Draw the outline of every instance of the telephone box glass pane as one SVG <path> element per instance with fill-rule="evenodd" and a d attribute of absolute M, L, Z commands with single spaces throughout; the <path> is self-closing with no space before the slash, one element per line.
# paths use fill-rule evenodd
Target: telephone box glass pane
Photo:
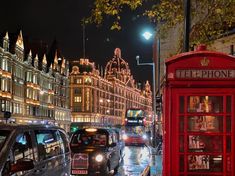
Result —
<path fill-rule="evenodd" d="M 179 170 L 180 172 L 184 172 L 184 155 L 180 155 L 179 160 L 180 165 L 179 166 Z"/>
<path fill-rule="evenodd" d="M 195 132 L 222 132 L 223 130 L 223 120 L 222 116 L 192 116 L 188 117 L 188 131 Z"/>
<path fill-rule="evenodd" d="M 226 132 L 229 133 L 231 132 L 231 116 L 227 116 L 226 119 Z"/>
<path fill-rule="evenodd" d="M 223 170 L 223 162 L 222 155 L 188 155 L 188 171 L 193 172 L 222 172 Z"/>
<path fill-rule="evenodd" d="M 229 153 L 231 152 L 231 136 L 227 136 L 226 139 L 226 152 Z"/>
<path fill-rule="evenodd" d="M 189 152 L 222 152 L 223 150 L 223 137 L 221 136 L 216 136 L 198 135 L 189 135 L 188 138 L 188 148 Z"/>
<path fill-rule="evenodd" d="M 184 113 L 184 96 L 180 96 L 180 113 Z"/>
<path fill-rule="evenodd" d="M 185 117 L 181 116 L 180 117 L 179 129 L 180 133 L 184 132 L 184 118 Z"/>
<path fill-rule="evenodd" d="M 189 96 L 188 99 L 188 112 L 198 112 L 203 113 L 201 112 L 208 113 L 218 113 L 223 112 L 223 97 L 221 96 Z"/>
<path fill-rule="evenodd" d="M 184 152 L 184 136 L 182 135 L 180 135 L 179 139 L 180 145 L 179 143 L 180 147 L 179 150 L 180 152 Z"/>
<path fill-rule="evenodd" d="M 231 113 L 231 96 L 227 96 L 226 101 L 226 109 L 227 113 Z"/>

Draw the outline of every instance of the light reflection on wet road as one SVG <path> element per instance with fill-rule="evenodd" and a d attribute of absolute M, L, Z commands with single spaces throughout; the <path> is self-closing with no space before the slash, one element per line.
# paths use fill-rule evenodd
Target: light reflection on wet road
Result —
<path fill-rule="evenodd" d="M 120 165 L 118 174 L 114 175 L 117 176 L 139 176 L 143 171 L 150 161 L 150 153 L 148 148 L 146 147 L 127 146 L 124 149 L 123 153 L 124 157 L 123 156 L 123 161 Z"/>

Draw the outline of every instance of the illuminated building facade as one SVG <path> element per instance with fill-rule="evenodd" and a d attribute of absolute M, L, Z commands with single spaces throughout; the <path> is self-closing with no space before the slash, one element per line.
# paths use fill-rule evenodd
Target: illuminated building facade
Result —
<path fill-rule="evenodd" d="M 132 107 L 136 107 L 143 108 L 150 115 L 147 120 L 150 122 L 151 120 L 152 108 L 152 94 L 149 82 L 147 81 L 142 91 L 137 85 L 131 74 L 128 63 L 123 59 L 121 57 L 121 52 L 119 48 L 115 48 L 114 57 L 106 64 L 104 75 L 102 70 L 96 69 L 95 64 L 90 62 L 88 59 L 81 59 L 78 61 L 72 61 L 72 69 L 70 73 L 70 103 L 72 112 L 71 122 L 91 122 L 116 125 L 124 123 L 123 122 L 126 109 Z"/>
<path fill-rule="evenodd" d="M 47 58 L 45 52 L 41 58 L 38 54 L 31 51 L 30 46 L 26 46 L 23 39 L 22 32 L 18 35 L 13 35 L 9 37 L 7 32 L 4 38 L 3 36 L 2 46 L 0 49 L 0 111 L 5 112 L 11 112 L 11 117 L 8 122 L 27 124 L 42 123 L 48 124 L 52 123 L 68 130 L 70 123 L 69 95 L 68 68 L 68 62 L 66 63 L 64 58 L 59 65 L 58 62 L 57 53 L 54 54 L 55 56 L 50 63 Z M 5 121 L 1 115 L 0 120 Z"/>

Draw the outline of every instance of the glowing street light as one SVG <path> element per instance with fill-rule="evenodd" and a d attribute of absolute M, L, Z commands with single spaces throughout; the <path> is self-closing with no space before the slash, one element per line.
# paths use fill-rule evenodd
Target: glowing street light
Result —
<path fill-rule="evenodd" d="M 147 40 L 149 40 L 152 36 L 153 34 L 147 31 L 143 33 L 142 36 Z"/>

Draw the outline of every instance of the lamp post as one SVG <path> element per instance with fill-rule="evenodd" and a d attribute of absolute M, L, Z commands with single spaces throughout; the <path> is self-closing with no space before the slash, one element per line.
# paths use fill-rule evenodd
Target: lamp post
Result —
<path fill-rule="evenodd" d="M 158 113 L 158 122 L 160 122 L 160 110 L 157 111 L 156 108 L 156 73 L 156 69 L 155 64 L 157 61 L 158 71 L 157 80 L 158 86 L 158 90 L 157 95 L 159 99 L 160 95 L 160 38 L 159 38 L 156 40 L 155 36 L 153 36 L 153 34 L 149 32 L 145 32 L 141 35 L 147 40 L 148 40 L 152 38 L 152 35 L 154 38 L 153 45 L 153 62 L 149 63 L 141 63 L 140 64 L 138 55 L 136 58 L 137 62 L 137 65 L 151 65 L 152 67 L 152 71 L 153 83 L 152 81 L 153 87 L 153 123 L 153 146 L 155 149 L 156 145 L 156 110 Z M 158 45 L 158 49 L 157 47 Z"/>
<path fill-rule="evenodd" d="M 154 62 L 148 63 L 140 63 L 139 60 L 139 56 L 136 57 L 137 63 L 137 65 L 148 65 L 152 66 L 152 72 L 153 76 L 152 74 L 153 80 L 153 95 L 152 93 L 153 99 L 153 147 L 156 147 L 156 89 L 155 74 L 155 64 Z"/>
<path fill-rule="evenodd" d="M 189 0 L 184 0 L 184 19 L 185 17 L 184 22 L 184 52 L 188 52 L 189 50 L 189 42 L 190 26 L 190 9 L 191 1 Z"/>

